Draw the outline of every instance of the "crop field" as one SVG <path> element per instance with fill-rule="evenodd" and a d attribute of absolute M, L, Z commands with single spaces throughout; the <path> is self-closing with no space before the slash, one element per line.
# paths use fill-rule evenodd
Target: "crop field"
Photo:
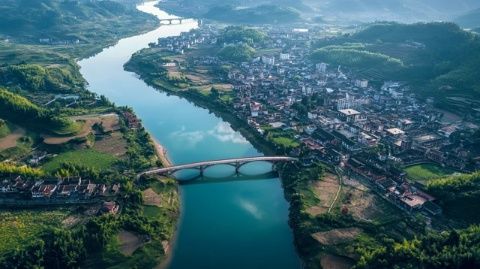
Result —
<path fill-rule="evenodd" d="M 19 247 L 38 235 L 47 228 L 61 225 L 61 221 L 67 217 L 68 213 L 69 212 L 56 210 L 54 211 L 28 211 L 14 211 L 12 212 L 0 211 L 0 255 L 6 251 Z"/>
<path fill-rule="evenodd" d="M 72 151 L 60 154 L 48 162 L 43 165 L 43 169 L 47 172 L 52 172 L 56 170 L 61 167 L 65 163 L 69 163 L 83 166 L 91 168 L 98 170 L 104 170 L 109 168 L 118 160 L 114 156 L 96 151 L 91 149 L 86 149 L 84 150 Z"/>

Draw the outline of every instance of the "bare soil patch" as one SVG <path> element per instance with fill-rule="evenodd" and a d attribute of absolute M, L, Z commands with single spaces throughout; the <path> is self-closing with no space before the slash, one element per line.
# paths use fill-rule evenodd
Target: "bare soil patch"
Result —
<path fill-rule="evenodd" d="M 140 237 L 135 234 L 125 230 L 121 230 L 118 235 L 119 245 L 119 249 L 121 253 L 127 256 L 128 256 L 132 255 L 135 251 L 136 250 L 143 245 L 143 242 Z"/>
<path fill-rule="evenodd" d="M 317 205 L 307 209 L 308 213 L 314 216 L 327 212 L 338 190 L 339 186 L 339 182 L 336 176 L 332 174 L 326 174 L 322 180 L 314 182 L 312 187 L 314 192 L 320 201 Z"/>
<path fill-rule="evenodd" d="M 345 228 L 343 229 L 335 229 L 325 232 L 320 232 L 312 234 L 312 237 L 316 240 L 323 245 L 334 245 L 342 243 L 353 240 L 354 239 L 361 233 L 361 229 L 357 228 Z"/>
<path fill-rule="evenodd" d="M 378 205 L 385 203 L 382 199 L 378 197 L 365 186 L 359 182 L 355 180 L 348 180 L 344 180 L 345 185 L 343 189 L 344 195 L 341 207 L 343 210 L 347 210 L 354 218 L 366 221 L 371 221 L 379 216 L 384 214 L 383 209 Z"/>
<path fill-rule="evenodd" d="M 156 193 L 152 188 L 149 188 L 143 191 L 143 196 L 144 204 L 147 205 L 159 206 L 159 208 L 162 204 L 162 196 Z"/>
<path fill-rule="evenodd" d="M 321 256 L 320 261 L 322 268 L 335 269 L 350 269 L 354 264 L 350 259 L 343 257 L 335 255 L 329 254 L 325 254 Z"/>
<path fill-rule="evenodd" d="M 220 91 L 223 91 L 227 92 L 232 90 L 233 89 L 233 85 L 231 84 L 213 84 L 212 87 L 214 87 L 216 89 Z"/>
<path fill-rule="evenodd" d="M 127 143 L 120 132 L 115 132 L 95 142 L 94 149 L 100 152 L 110 154 L 120 158 L 126 155 L 127 149 Z"/>
<path fill-rule="evenodd" d="M 170 167 L 173 165 L 168 156 L 167 150 L 160 144 L 157 140 L 153 139 L 153 144 L 154 142 L 156 154 L 159 159 L 164 167 Z"/>
<path fill-rule="evenodd" d="M 201 84 L 205 84 L 209 83 L 209 80 L 203 76 L 199 75 L 191 74 L 187 74 L 186 77 L 189 80 L 193 83 L 197 84 L 197 85 Z"/>
<path fill-rule="evenodd" d="M 62 221 L 62 223 L 66 228 L 71 227 L 79 223 L 83 219 L 80 216 L 72 215 Z"/>
<path fill-rule="evenodd" d="M 25 131 L 24 129 L 20 128 L 16 128 L 13 132 L 4 137 L 0 139 L 0 151 L 3 150 L 15 147 L 17 146 L 17 140 L 24 136 L 26 132 Z"/>
<path fill-rule="evenodd" d="M 45 144 L 52 145 L 58 145 L 66 143 L 75 139 L 79 139 L 84 138 L 93 132 L 92 127 L 96 124 L 100 124 L 105 132 L 109 132 L 114 131 L 119 129 L 119 118 L 117 114 L 112 113 L 110 114 L 100 115 L 96 115 L 78 116 L 70 118 L 78 122 L 80 121 L 84 122 L 82 127 L 80 131 L 76 135 L 72 136 L 53 136 L 47 135 L 43 136 Z"/>

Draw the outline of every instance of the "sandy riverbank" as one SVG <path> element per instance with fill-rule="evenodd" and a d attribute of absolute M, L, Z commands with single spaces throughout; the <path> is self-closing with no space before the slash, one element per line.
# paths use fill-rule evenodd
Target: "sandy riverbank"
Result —
<path fill-rule="evenodd" d="M 154 143 L 156 154 L 159 159 L 164 167 L 168 167 L 173 166 L 173 162 L 169 159 L 167 151 L 152 135 L 151 137 L 153 143 Z M 170 262 L 172 257 L 171 252 L 171 246 L 174 242 L 174 238 L 171 239 L 162 241 L 162 245 L 165 253 L 165 259 L 156 266 L 155 269 L 166 269 L 168 266 Z"/>
<path fill-rule="evenodd" d="M 156 154 L 159 159 L 164 167 L 168 167 L 173 166 L 173 164 L 169 158 L 168 155 L 167 151 L 156 139 L 151 136 L 155 147 Z"/>

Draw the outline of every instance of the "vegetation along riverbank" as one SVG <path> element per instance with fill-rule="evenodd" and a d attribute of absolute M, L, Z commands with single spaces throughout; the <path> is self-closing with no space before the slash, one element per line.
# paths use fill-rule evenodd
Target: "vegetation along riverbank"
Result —
<path fill-rule="evenodd" d="M 154 268 L 165 260 L 165 247 L 173 236 L 179 212 L 179 201 L 177 185 L 172 179 L 156 177 L 136 179 L 136 173 L 150 168 L 169 164 L 164 152 L 152 139 L 132 110 L 124 107 L 117 107 L 104 97 L 90 93 L 74 59 L 87 58 L 125 37 L 155 29 L 158 25 L 157 18 L 137 10 L 134 4 L 127 6 L 111 1 L 67 1 L 46 0 L 42 1 L 4 1 L 0 12 L 2 19 L 0 27 L 0 171 L 0 234 L 3 243 L 0 249 L 0 268 Z"/>

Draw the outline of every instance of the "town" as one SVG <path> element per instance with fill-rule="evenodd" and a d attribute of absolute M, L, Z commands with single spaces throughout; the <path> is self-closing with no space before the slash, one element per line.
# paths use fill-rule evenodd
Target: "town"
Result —
<path fill-rule="evenodd" d="M 308 166 L 319 162 L 339 167 L 345 179 L 355 177 L 364 181 L 383 197 L 407 212 L 423 211 L 436 216 L 442 212 L 434 197 L 425 192 L 423 184 L 408 177 L 402 168 L 418 164 L 431 163 L 462 173 L 469 173 L 480 168 L 480 153 L 471 148 L 472 142 L 455 140 L 452 133 L 472 135 L 479 128 L 475 123 L 434 107 L 432 98 L 421 99 L 412 90 L 409 84 L 401 81 L 382 81 L 361 75 L 341 66 L 334 66 L 323 62 L 315 63 L 310 58 L 310 46 L 320 39 L 330 38 L 321 28 L 308 29 L 261 27 L 266 37 L 262 42 L 249 42 L 257 53 L 247 61 L 237 62 L 214 55 L 195 52 L 206 50 L 218 44 L 221 31 L 216 26 L 204 25 L 197 29 L 180 35 L 159 40 L 158 44 L 150 44 L 150 47 L 162 49 L 169 57 L 165 57 L 163 65 L 171 81 L 179 81 L 174 76 L 180 72 L 186 74 L 182 81 L 200 81 L 199 69 L 211 70 L 219 66 L 229 66 L 228 70 L 213 75 L 205 80 L 216 81 L 211 90 L 228 105 L 238 118 L 246 122 L 260 135 L 264 136 L 287 154 L 301 158 L 303 165 Z M 230 46 L 243 45 L 247 42 L 243 40 L 220 44 L 224 48 Z M 218 83 L 231 86 L 226 88 L 215 87 Z M 182 60 L 173 55 L 183 55 Z"/>

